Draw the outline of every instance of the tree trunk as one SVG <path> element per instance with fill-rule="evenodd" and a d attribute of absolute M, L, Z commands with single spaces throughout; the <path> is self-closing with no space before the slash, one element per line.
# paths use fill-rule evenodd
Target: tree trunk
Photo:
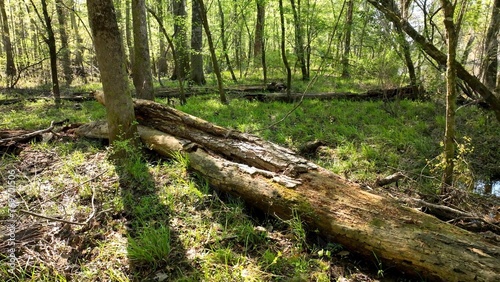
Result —
<path fill-rule="evenodd" d="M 143 99 L 154 100 L 154 95 L 149 48 L 147 26 L 146 13 L 145 0 L 132 0 L 133 35 L 134 41 L 134 62 L 132 75 L 137 97 Z"/>
<path fill-rule="evenodd" d="M 189 51 L 187 41 L 187 25 L 186 0 L 173 0 L 174 26 L 174 31 L 173 40 L 177 57 L 178 63 L 174 66 L 174 71 L 171 77 L 171 80 L 178 80 L 185 81 L 189 70 Z"/>
<path fill-rule="evenodd" d="M 254 136 L 223 128 L 165 106 L 145 100 L 134 100 L 135 110 L 140 124 L 139 133 L 143 141 L 149 148 L 166 155 L 180 150 L 189 157 L 191 168 L 202 176 L 217 189 L 238 196 L 263 211 L 283 219 L 290 219 L 296 212 L 311 230 L 319 230 L 322 234 L 347 248 L 373 260 L 374 256 L 382 260 L 384 264 L 424 278 L 447 281 L 500 281 L 500 247 L 487 241 L 479 235 L 466 231 L 411 208 L 406 207 L 394 199 L 386 198 L 363 191 L 359 185 L 348 181 L 300 157 L 292 151 Z M 78 131 L 80 135 L 101 138 L 106 136 L 106 125 L 95 123 L 81 127 Z"/>
<path fill-rule="evenodd" d="M 174 66 L 178 66 L 179 64 L 179 58 L 177 57 L 178 53 L 175 51 L 175 47 L 173 41 L 168 34 L 165 28 L 161 19 L 152 9 L 148 8 L 147 7 L 148 10 L 153 16 L 156 20 L 159 26 L 159 28 L 162 33 L 166 39 L 173 53 Z M 182 79 L 178 79 L 180 94 L 179 96 L 181 105 L 184 105 L 186 102 L 186 97 L 184 89 L 184 84 Z M 181 68 L 179 67 L 175 67 L 176 72 L 180 72 Z M 178 74 L 178 77 L 180 77 L 180 74 Z"/>
<path fill-rule="evenodd" d="M 51 73 L 52 86 L 52 90 L 54 97 L 56 106 L 59 106 L 61 104 L 60 95 L 60 91 L 58 78 L 57 63 L 57 54 L 55 36 L 52 25 L 51 19 L 48 13 L 47 4 L 46 0 L 41 0 L 44 21 L 45 23 L 45 27 L 47 34 L 45 41 L 49 48 L 50 63 Z"/>
<path fill-rule="evenodd" d="M 103 98 L 106 102 L 107 118 L 109 129 L 108 135 L 111 143 L 120 140 L 132 140 L 133 146 L 137 129 L 135 122 L 135 117 L 132 100 L 128 84 L 128 79 L 126 69 L 126 59 L 116 18 L 115 11 L 112 0 L 87 0 L 87 4 L 90 26 L 92 31 L 97 59 L 101 76 L 104 94 Z M 116 153 L 114 157 L 119 158 L 125 158 L 127 153 L 123 150 Z"/>
<path fill-rule="evenodd" d="M 264 38 L 265 16 L 266 2 L 262 0 L 256 0 L 257 10 L 257 15 L 255 29 L 255 35 L 253 52 L 254 62 L 256 64 L 261 61 L 262 49 L 263 51 Z"/>
<path fill-rule="evenodd" d="M 201 12 L 200 3 L 197 1 L 193 1 L 192 6 L 192 16 L 191 39 L 191 47 L 192 51 L 191 58 L 191 81 L 198 85 L 206 85 L 206 80 L 204 75 L 203 64 L 203 57 L 202 53 L 203 49 L 203 24 L 201 16 Z"/>
<path fill-rule="evenodd" d="M 126 16 L 125 21 L 125 34 L 128 51 L 129 71 L 135 63 L 135 56 L 134 51 L 133 38 L 132 33 L 133 25 L 131 17 L 131 1 L 133 0 L 126 0 L 125 9 Z"/>
<path fill-rule="evenodd" d="M 495 90 L 497 82 L 498 58 L 498 36 L 500 25 L 500 0 L 495 0 L 492 9 L 491 17 L 489 26 L 487 32 L 484 45 L 484 62 L 482 68 L 483 78 L 483 82 L 491 91 Z"/>
<path fill-rule="evenodd" d="M 290 66 L 287 58 L 286 51 L 286 45 L 285 47 L 286 38 L 285 21 L 284 16 L 283 1 L 279 0 L 279 12 L 280 16 L 281 36 L 281 41 L 280 39 L 281 47 L 281 52 L 282 58 L 287 74 L 287 90 L 286 88 L 288 100 L 291 100 L 291 85 L 292 75 Z"/>
<path fill-rule="evenodd" d="M 396 7 L 393 0 L 366 0 L 385 15 L 386 18 L 395 24 L 400 24 L 405 33 L 413 39 L 416 43 L 420 45 L 421 49 L 440 64 L 445 66 L 447 62 L 447 55 L 442 52 L 414 29 L 409 22 L 401 18 L 398 12 L 390 7 Z M 494 112 L 496 118 L 500 123 L 500 99 L 494 95 L 492 91 L 487 88 L 478 78 L 471 74 L 459 63 L 455 60 L 454 64 L 456 68 L 456 72 L 458 77 L 469 85 L 471 89 L 477 92 L 491 108 Z"/>
<path fill-rule="evenodd" d="M 67 27 L 66 22 L 66 7 L 63 6 L 62 0 L 56 0 L 56 8 L 59 26 L 59 32 L 61 44 L 61 54 L 62 58 L 61 61 L 63 68 L 64 78 L 67 86 L 71 85 L 73 78 L 70 56 L 70 51 L 68 41 L 68 36 L 66 32 Z"/>
<path fill-rule="evenodd" d="M 210 30 L 208 22 L 207 13 L 203 0 L 194 0 L 199 3 L 201 10 L 201 16 L 205 32 L 209 46 L 210 53 L 211 55 L 212 65 L 217 78 L 219 92 L 221 103 L 226 104 L 228 103 L 224 90 L 223 81 L 217 58 L 217 56 L 215 52 L 215 48 Z"/>
<path fill-rule="evenodd" d="M 348 78 L 350 77 L 349 64 L 349 59 L 351 47 L 351 37 L 353 22 L 353 20 L 354 0 L 349 0 L 347 3 L 347 9 L 345 26 L 344 49 L 344 51 L 342 55 L 342 77 L 344 78 Z"/>
<path fill-rule="evenodd" d="M 444 142 L 444 162 L 443 183 L 441 189 L 441 194 L 444 195 L 448 193 L 448 188 L 453 185 L 454 160 L 455 156 L 455 119 L 457 92 L 456 65 L 455 66 L 456 56 L 456 52 L 458 41 L 458 26 L 460 23 L 455 24 L 454 19 L 455 9 L 455 5 L 447 0 L 441 0 L 445 28 L 447 41 L 447 57 L 446 80 L 446 87 L 447 91 L 446 96 L 446 120 Z"/>
<path fill-rule="evenodd" d="M 291 0 L 292 10 L 294 20 L 295 36 L 295 46 L 297 58 L 301 69 L 302 76 L 302 80 L 306 81 L 309 80 L 309 74 L 307 70 L 306 63 L 304 47 L 304 42 L 303 33 L 302 22 L 300 14 L 301 13 L 300 0 L 298 1 L 298 5 L 295 4 L 295 0 Z"/>
<path fill-rule="evenodd" d="M 88 82 L 86 78 L 87 74 L 83 65 L 83 51 L 84 49 L 82 45 L 83 41 L 81 36 L 79 32 L 80 28 L 76 20 L 76 16 L 75 15 L 77 7 L 75 0 L 71 0 L 71 6 L 74 12 L 70 13 L 70 17 L 73 34 L 76 42 L 76 46 L 74 52 L 73 64 L 75 67 L 75 74 L 83 79 L 84 83 Z"/>
<path fill-rule="evenodd" d="M 160 78 L 166 75 L 168 71 L 167 60 L 167 50 L 164 37 L 160 36 L 159 41 L 159 57 L 157 63 L 157 67 L 158 77 Z M 157 13 L 160 20 L 164 20 L 164 11 L 165 9 L 164 0 L 157 0 Z M 161 27 L 159 27 L 159 32 L 162 33 Z"/>
<path fill-rule="evenodd" d="M 218 5 L 220 21 L 220 38 L 222 43 L 222 47 L 223 55 L 225 59 L 226 63 L 231 75 L 232 80 L 237 83 L 237 79 L 234 73 L 231 62 L 229 57 L 227 43 L 227 39 L 225 35 L 225 17 L 222 5 L 220 0 L 218 0 Z"/>
<path fill-rule="evenodd" d="M 414 88 L 415 93 L 417 93 L 419 89 L 418 88 L 418 83 L 414 64 L 411 55 L 410 44 L 406 39 L 402 30 L 400 26 L 396 26 L 396 30 L 399 44 L 401 47 L 405 63 L 407 68 L 410 81 L 410 85 Z"/>
<path fill-rule="evenodd" d="M 10 37 L 10 33 L 7 16 L 5 8 L 5 4 L 4 0 L 0 0 L 0 21 L 2 28 L 3 33 L 2 34 L 3 45 L 5 50 L 6 56 L 6 68 L 5 72 L 7 76 L 13 78 L 16 74 L 16 69 L 14 61 L 13 51 L 11 42 Z M 10 82 L 8 87 L 11 87 Z"/>

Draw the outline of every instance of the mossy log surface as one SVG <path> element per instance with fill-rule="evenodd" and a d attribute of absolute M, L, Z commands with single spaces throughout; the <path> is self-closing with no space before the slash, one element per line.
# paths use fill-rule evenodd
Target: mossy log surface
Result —
<path fill-rule="evenodd" d="M 217 189 L 239 196 L 250 204 L 272 215 L 287 219 L 296 211 L 311 230 L 316 230 L 349 249 L 374 260 L 375 256 L 382 261 L 384 266 L 395 266 L 404 272 L 437 281 L 500 281 L 500 247 L 477 234 L 466 231 L 426 214 L 405 206 L 396 200 L 375 195 L 363 190 L 357 185 L 300 157 L 292 151 L 254 136 L 229 130 L 171 108 L 149 101 L 135 99 L 134 104 L 140 126 L 138 131 L 147 147 L 167 156 L 175 151 L 181 151 L 189 157 L 191 167 Z M 83 136 L 106 138 L 106 123 L 93 123 L 81 127 L 78 132 Z"/>

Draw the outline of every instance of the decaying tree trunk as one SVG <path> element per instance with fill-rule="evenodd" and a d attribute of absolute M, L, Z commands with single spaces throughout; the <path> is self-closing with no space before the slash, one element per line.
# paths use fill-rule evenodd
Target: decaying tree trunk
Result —
<path fill-rule="evenodd" d="M 181 151 L 189 157 L 191 167 L 217 189 L 239 196 L 244 200 L 270 214 L 286 219 L 292 217 L 292 211 L 296 211 L 309 228 L 318 230 L 324 235 L 370 259 L 381 258 L 385 265 L 396 266 L 407 273 L 416 274 L 433 280 L 458 281 L 500 281 L 500 246 L 487 241 L 479 235 L 463 230 L 436 218 L 405 206 L 395 200 L 386 198 L 363 191 L 359 185 L 350 182 L 300 157 L 290 150 L 254 136 L 223 128 L 179 111 L 150 101 L 135 100 L 134 104 L 139 123 L 139 133 L 144 143 L 150 148 L 162 154 L 168 155 L 175 151 Z M 80 135 L 101 138 L 107 137 L 106 123 L 93 123 L 81 127 L 78 131 Z"/>

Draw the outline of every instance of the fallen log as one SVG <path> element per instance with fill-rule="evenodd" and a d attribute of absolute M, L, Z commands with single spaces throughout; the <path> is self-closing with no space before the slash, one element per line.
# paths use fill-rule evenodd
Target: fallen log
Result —
<path fill-rule="evenodd" d="M 395 88 L 385 89 L 375 89 L 360 93 L 353 93 L 349 92 L 341 93 L 336 92 L 318 93 L 291 93 L 292 100 L 298 100 L 302 98 L 307 99 L 334 100 L 367 101 L 373 101 L 377 100 L 386 101 L 391 101 L 397 99 L 407 99 L 414 100 L 423 99 L 424 97 L 420 91 L 416 93 L 414 87 L 408 86 Z M 281 91 L 278 84 L 273 84 L 276 86 L 251 86 L 235 88 L 228 88 L 224 90 L 235 99 L 245 99 L 251 101 L 259 101 L 263 102 L 272 101 L 290 101 L 290 97 Z M 161 98 L 179 98 L 180 94 L 178 90 L 174 89 L 163 89 L 156 92 L 156 97 Z M 217 90 L 209 88 L 192 88 L 187 91 L 186 96 L 206 95 L 207 94 L 216 93 Z"/>
<path fill-rule="evenodd" d="M 401 271 L 434 280 L 449 281 L 500 281 L 500 247 L 475 234 L 441 221 L 434 217 L 402 205 L 393 199 L 389 199 L 363 191 L 359 185 L 350 182 L 298 156 L 292 151 L 254 136 L 226 129 L 168 107 L 150 101 L 134 100 L 136 115 L 140 124 L 139 133 L 148 147 L 167 155 L 173 151 L 181 151 L 189 157 L 191 169 L 195 170 L 217 189 L 237 196 L 268 213 L 285 219 L 290 218 L 295 210 L 310 229 L 316 229 L 329 238 L 374 261 L 375 256 L 383 261 L 384 265 L 397 266 Z M 81 127 L 76 133 L 84 136 L 107 137 L 104 124 L 92 124 Z"/>
<path fill-rule="evenodd" d="M 349 92 L 341 93 L 304 93 L 306 94 L 298 93 L 291 93 L 291 100 L 309 99 L 330 100 L 368 101 L 392 101 L 398 99 L 404 99 L 417 100 L 425 98 L 420 92 L 415 92 L 415 88 L 409 86 L 404 87 L 387 89 L 375 89 L 360 93 L 353 93 Z M 252 101 L 256 100 L 261 101 L 290 101 L 290 97 L 288 97 L 286 93 L 268 93 L 262 92 L 258 93 L 232 92 L 232 94 L 236 94 L 236 97 L 246 99 Z"/>
<path fill-rule="evenodd" d="M 8 105 L 25 102 L 27 101 L 31 102 L 35 102 L 41 100 L 43 100 L 50 101 L 54 99 L 50 97 L 31 97 L 27 98 L 17 98 L 0 100 L 0 105 Z M 93 94 L 89 92 L 87 95 L 83 95 L 65 96 L 60 97 L 61 100 L 77 102 L 82 102 L 95 100 Z"/>

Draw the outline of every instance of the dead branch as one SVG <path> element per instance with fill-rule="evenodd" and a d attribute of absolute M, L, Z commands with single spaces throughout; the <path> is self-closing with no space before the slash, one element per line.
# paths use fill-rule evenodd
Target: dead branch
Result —
<path fill-rule="evenodd" d="M 33 216 L 45 219 L 52 221 L 54 221 L 66 223 L 76 225 L 85 225 L 85 223 L 74 222 L 56 218 L 52 217 L 50 217 L 36 213 L 21 209 L 19 212 Z"/>

